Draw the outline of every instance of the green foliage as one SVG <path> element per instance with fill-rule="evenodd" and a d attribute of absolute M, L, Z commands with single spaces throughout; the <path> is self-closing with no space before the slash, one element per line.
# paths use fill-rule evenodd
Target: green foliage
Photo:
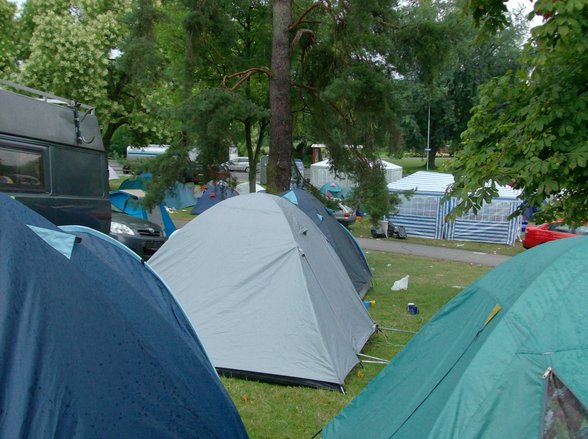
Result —
<path fill-rule="evenodd" d="M 57 94 L 73 98 L 83 102 L 89 102 L 102 108 L 107 104 L 106 90 L 108 82 L 109 53 L 122 35 L 124 28 L 117 20 L 117 15 L 114 11 L 127 12 L 131 5 L 129 0 L 117 0 L 109 1 L 91 0 L 81 1 L 72 6 L 69 1 L 59 0 L 44 2 L 31 0 L 31 7 L 34 14 L 34 31 L 30 40 L 31 52 L 24 65 L 23 78 L 25 82 L 38 88 L 51 91 Z"/>
<path fill-rule="evenodd" d="M 109 156 L 113 156 L 115 154 L 120 157 L 126 157 L 126 150 L 127 146 L 132 145 L 137 145 L 138 143 L 136 142 L 132 133 L 128 128 L 129 127 L 124 126 L 124 127 L 119 128 L 113 136 L 109 150 Z"/>
<path fill-rule="evenodd" d="M 16 20 L 15 16 L 16 12 L 16 6 L 6 0 L 0 0 L 0 77 L 7 77 L 10 73 L 15 71 L 17 67 L 16 60 L 17 49 L 16 30 Z"/>
<path fill-rule="evenodd" d="M 584 2 L 552 2 L 547 0 L 536 2 L 535 11 L 548 18 L 544 24 L 533 29 L 531 41 L 527 44 L 522 62 L 522 68 L 515 72 L 493 80 L 483 90 L 482 97 L 463 136 L 464 148 L 457 156 L 452 168 L 456 176 L 453 194 L 462 198 L 461 210 L 475 209 L 496 193 L 495 184 L 512 184 L 523 191 L 521 197 L 530 206 L 541 206 L 542 218 L 563 217 L 571 221 L 585 221 L 588 217 L 588 188 L 586 184 L 588 176 L 588 92 L 585 87 L 588 74 L 588 43 L 585 36 L 588 32 L 588 5 Z"/>
<path fill-rule="evenodd" d="M 228 158 L 228 149 L 230 145 L 235 144 L 239 135 L 238 130 L 242 128 L 240 121 L 246 120 L 253 121 L 259 121 L 268 118 L 268 110 L 258 105 L 237 93 L 222 89 L 207 89 L 185 102 L 184 107 L 184 113 L 186 120 L 185 127 L 190 139 L 197 145 L 200 151 L 199 160 L 203 165 L 225 162 Z"/>
<path fill-rule="evenodd" d="M 507 11 L 506 2 L 501 0 L 469 0 L 464 3 L 464 7 L 472 16 L 476 24 L 491 33 L 504 28 L 510 23 L 507 17 Z"/>
<path fill-rule="evenodd" d="M 444 55 L 428 56 L 424 50 L 425 58 L 431 64 L 422 64 L 418 69 L 409 69 L 418 73 L 407 75 L 403 82 L 402 95 L 406 105 L 405 115 L 402 120 L 402 135 L 406 149 L 421 152 L 429 142 L 431 150 L 429 168 L 434 169 L 433 157 L 440 148 L 449 148 L 453 153 L 459 146 L 461 133 L 466 129 L 471 109 L 478 101 L 478 87 L 493 77 L 504 74 L 508 69 L 517 68 L 515 60 L 521 53 L 522 37 L 526 29 L 525 24 L 519 23 L 494 34 L 484 34 L 475 28 L 470 17 L 463 17 L 456 8 L 439 3 L 433 3 L 427 8 L 415 7 L 414 15 L 418 17 L 429 11 L 429 17 L 436 8 L 443 17 L 442 21 L 434 21 L 436 16 L 430 17 L 428 26 L 436 28 L 438 42 L 427 45 Z M 423 56 L 416 56 L 415 63 Z M 417 54 L 423 49 L 417 48 Z M 412 53 L 412 47 L 407 52 Z"/>
<path fill-rule="evenodd" d="M 175 130 L 174 124 L 164 117 L 161 108 L 170 104 L 170 93 L 160 87 L 163 58 L 155 40 L 155 23 L 163 17 L 152 0 L 81 0 L 73 4 L 62 0 L 45 1 L 29 0 L 25 5 L 20 23 L 20 54 L 23 64 L 19 81 L 31 86 L 95 106 L 101 124 L 104 142 L 107 149 L 112 137 L 118 128 L 125 125 L 142 144 L 168 142 Z"/>

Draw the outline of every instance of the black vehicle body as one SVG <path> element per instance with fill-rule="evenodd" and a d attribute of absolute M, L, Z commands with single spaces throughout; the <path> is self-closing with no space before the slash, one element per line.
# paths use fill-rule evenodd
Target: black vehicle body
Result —
<path fill-rule="evenodd" d="M 5 81 L 0 81 L 0 191 L 6 193 L 44 216 L 56 225 L 82 225 L 109 233 L 111 216 L 108 181 L 108 165 L 97 119 L 92 108 L 85 105 Z M 5 88 L 10 88 L 20 91 L 16 93 Z M 25 93 L 35 96 L 29 98 Z"/>
<path fill-rule="evenodd" d="M 147 260 L 166 242 L 167 238 L 160 226 L 152 222 L 123 213 L 115 207 L 112 207 L 112 228 L 110 236 L 114 238 L 138 254 L 143 260 Z"/>

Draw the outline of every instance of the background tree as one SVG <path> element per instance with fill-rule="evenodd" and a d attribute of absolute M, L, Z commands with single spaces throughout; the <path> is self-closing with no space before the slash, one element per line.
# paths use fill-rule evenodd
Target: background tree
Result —
<path fill-rule="evenodd" d="M 270 121 L 270 149 L 267 173 L 268 179 L 268 192 L 277 193 L 288 190 L 290 186 L 292 159 L 292 142 L 293 124 L 291 100 L 291 94 L 290 71 L 291 67 L 290 28 L 292 20 L 292 5 L 290 0 L 272 0 L 272 37 L 271 70 L 269 85 L 270 106 L 271 110 Z"/>
<path fill-rule="evenodd" d="M 17 65 L 17 41 L 15 37 L 17 33 L 16 6 L 6 0 L 0 0 L 0 77 L 4 78 L 8 78 L 12 72 L 16 71 Z"/>
<path fill-rule="evenodd" d="M 543 25 L 533 28 L 520 69 L 490 82 L 483 90 L 481 99 L 463 137 L 463 149 L 457 156 L 452 167 L 456 180 L 452 193 L 462 199 L 461 210 L 476 209 L 496 194 L 495 184 L 511 184 L 522 190 L 521 198 L 530 206 L 540 206 L 543 218 L 562 217 L 572 221 L 586 221 L 588 217 L 587 163 L 588 159 L 588 55 L 588 43 L 585 37 L 588 31 L 588 4 L 583 1 L 556 2 L 539 0 L 534 5 L 534 13 L 544 17 Z"/>
<path fill-rule="evenodd" d="M 407 113 L 402 120 L 403 138 L 406 148 L 421 153 L 430 139 L 429 168 L 435 169 L 435 156 L 439 148 L 447 148 L 451 152 L 458 150 L 461 140 L 461 134 L 466 128 L 471 115 L 471 108 L 478 103 L 478 88 L 493 77 L 502 75 L 509 70 L 514 70 L 518 65 L 516 59 L 521 55 L 524 35 L 527 31 L 527 23 L 519 19 L 513 25 L 494 34 L 481 34 L 473 25 L 471 18 L 462 16 L 455 8 L 451 16 L 447 14 L 447 32 L 461 36 L 451 40 L 451 53 L 443 69 L 438 72 L 433 83 L 428 85 L 422 82 L 419 77 L 409 77 L 404 78 L 407 106 Z M 430 134 L 428 129 L 430 121 Z"/>
<path fill-rule="evenodd" d="M 435 80 L 450 58 L 452 42 L 450 19 L 459 12 L 455 7 L 445 6 L 452 14 L 441 14 L 438 5 L 428 2 L 405 6 L 393 1 L 327 3 L 326 7 L 314 11 L 297 27 L 311 29 L 313 37 L 312 44 L 300 53 L 301 62 L 295 77 L 303 105 L 301 111 L 311 137 L 317 142 L 327 144 L 335 171 L 351 174 L 358 183 L 357 196 L 362 199 L 374 222 L 389 211 L 389 197 L 379 155 L 382 150 L 394 151 L 399 147 L 401 136 L 400 125 L 409 103 L 406 99 L 406 80 L 411 79 L 425 85 L 421 89 L 434 89 Z"/>
<path fill-rule="evenodd" d="M 161 58 L 154 42 L 153 27 L 159 16 L 152 0 L 142 0 L 135 2 L 128 0 L 81 0 L 75 3 L 58 0 L 51 2 L 28 0 L 23 11 L 23 36 L 30 38 L 22 44 L 30 47 L 21 51 L 23 67 L 19 80 L 27 85 L 96 106 L 101 125 L 106 149 L 119 126 L 127 125 L 138 140 L 157 139 L 160 143 L 169 139 L 168 124 L 162 122 L 157 112 L 167 94 L 163 93 L 158 94 L 156 85 L 159 78 Z"/>
<path fill-rule="evenodd" d="M 271 53 L 270 38 L 271 28 L 269 3 L 264 1 L 242 1 L 209 2 L 205 1 L 188 2 L 183 22 L 185 33 L 183 104 L 181 108 L 181 115 L 188 145 L 197 145 L 200 153 L 198 160 L 203 168 L 226 161 L 230 144 L 240 145 L 250 159 L 249 174 L 250 190 L 254 190 L 257 164 L 262 146 L 267 136 L 269 121 L 269 107 L 267 77 L 269 73 L 269 59 Z"/>

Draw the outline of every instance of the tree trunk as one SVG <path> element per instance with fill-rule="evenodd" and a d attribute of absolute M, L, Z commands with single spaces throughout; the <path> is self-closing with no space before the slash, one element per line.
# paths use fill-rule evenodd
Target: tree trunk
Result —
<path fill-rule="evenodd" d="M 435 158 L 436 160 L 437 147 L 431 144 L 428 159 L 428 170 L 432 170 L 436 169 Z"/>
<path fill-rule="evenodd" d="M 293 123 L 291 111 L 291 96 L 289 76 L 291 62 L 289 28 L 291 21 L 291 0 L 273 0 L 272 5 L 272 44 L 271 77 L 269 83 L 271 117 L 270 122 L 270 148 L 268 164 L 268 193 L 278 193 L 288 190 L 290 186 L 292 155 L 292 141 Z"/>
<path fill-rule="evenodd" d="M 102 137 L 104 148 L 106 152 L 107 156 L 108 155 L 110 148 L 111 141 L 114 134 L 119 127 L 123 125 L 120 121 L 116 123 L 111 123 L 107 126 L 106 130 L 103 131 Z"/>

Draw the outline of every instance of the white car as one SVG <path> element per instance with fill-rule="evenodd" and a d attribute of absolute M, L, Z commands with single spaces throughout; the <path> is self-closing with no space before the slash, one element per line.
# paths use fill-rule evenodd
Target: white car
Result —
<path fill-rule="evenodd" d="M 230 160 L 224 164 L 228 167 L 230 171 L 235 171 L 248 172 L 249 168 L 249 161 L 248 157 L 237 157 L 237 158 Z"/>

